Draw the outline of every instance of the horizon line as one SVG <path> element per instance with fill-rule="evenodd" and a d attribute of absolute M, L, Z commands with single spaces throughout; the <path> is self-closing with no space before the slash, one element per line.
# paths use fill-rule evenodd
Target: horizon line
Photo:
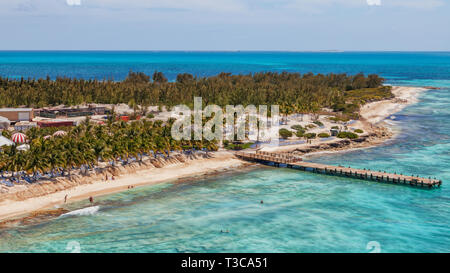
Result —
<path fill-rule="evenodd" d="M 449 50 L 332 50 L 334 49 L 326 50 L 157 50 L 151 49 L 147 50 L 125 49 L 0 49 L 0 52 L 271 52 L 312 53 L 334 53 L 357 52 L 428 52 L 432 53 L 445 52 L 450 52 L 450 48 Z"/>

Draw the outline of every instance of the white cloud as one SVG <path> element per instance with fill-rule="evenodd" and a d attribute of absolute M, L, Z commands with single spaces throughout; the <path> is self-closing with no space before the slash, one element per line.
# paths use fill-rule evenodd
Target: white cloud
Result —
<path fill-rule="evenodd" d="M 367 0 L 367 4 L 370 6 L 381 6 L 381 0 Z"/>
<path fill-rule="evenodd" d="M 66 0 L 67 5 L 72 6 L 80 6 L 81 4 L 81 0 Z"/>

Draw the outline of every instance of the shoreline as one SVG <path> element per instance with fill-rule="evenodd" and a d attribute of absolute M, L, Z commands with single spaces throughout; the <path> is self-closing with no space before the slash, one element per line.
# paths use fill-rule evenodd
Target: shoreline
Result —
<path fill-rule="evenodd" d="M 125 167 L 119 167 L 113 170 L 106 169 L 101 173 L 97 173 L 92 176 L 70 179 L 71 184 L 65 189 L 61 189 L 56 185 L 50 185 L 52 192 L 47 191 L 40 196 L 24 196 L 17 193 L 16 200 L 3 198 L 0 202 L 0 228 L 6 223 L 16 222 L 25 219 L 43 214 L 58 216 L 66 212 L 61 207 L 64 203 L 64 197 L 68 195 L 67 204 L 94 197 L 125 191 L 131 187 L 137 187 L 188 179 L 192 179 L 198 176 L 213 175 L 222 173 L 226 171 L 253 165 L 235 158 L 232 152 L 225 151 L 211 152 L 212 158 L 198 158 L 183 160 L 171 160 L 162 167 L 158 166 L 149 168 L 148 164 L 141 164 L 133 163 Z M 418 96 L 428 89 L 417 87 L 394 86 L 392 91 L 396 98 L 369 103 L 360 108 L 361 118 L 358 125 L 365 129 L 366 133 L 362 142 L 358 142 L 346 139 L 337 139 L 330 141 L 276 147 L 267 149 L 273 151 L 289 151 L 297 153 L 305 157 L 316 156 L 326 153 L 339 153 L 377 146 L 395 138 L 398 133 L 393 132 L 391 126 L 384 122 L 386 118 L 402 110 L 407 106 L 418 102 Z M 103 179 L 108 172 L 119 177 L 113 181 Z M 58 183 L 69 183 L 63 179 Z M 31 185 L 36 187 L 42 185 Z M 27 187 L 24 191 L 28 191 Z"/>
<path fill-rule="evenodd" d="M 104 181 L 104 172 L 96 177 L 88 177 L 84 178 L 89 182 L 62 190 L 36 197 L 28 198 L 24 200 L 14 200 L 8 199 L 0 202 L 0 228 L 4 221 L 9 222 L 26 218 L 26 215 L 31 213 L 48 212 L 59 209 L 64 205 L 82 200 L 86 200 L 90 197 L 96 197 L 125 191 L 135 187 L 145 186 L 177 181 L 183 179 L 192 179 L 196 177 L 222 173 L 231 170 L 240 169 L 251 164 L 242 161 L 234 157 L 233 153 L 225 151 L 212 152 L 211 158 L 199 158 L 186 160 L 185 162 L 177 162 L 168 164 L 160 168 L 150 168 L 146 165 L 137 167 L 130 163 L 130 166 L 122 168 L 121 173 L 115 172 L 116 179 Z M 64 203 L 64 198 L 68 194 L 67 203 Z"/>
<path fill-rule="evenodd" d="M 326 153 L 334 153 L 347 152 L 359 149 L 371 148 L 385 143 L 396 138 L 400 132 L 399 128 L 385 121 L 388 117 L 399 112 L 408 106 L 418 102 L 420 94 L 428 89 L 417 87 L 393 86 L 392 92 L 395 97 L 388 100 L 384 100 L 368 103 L 359 109 L 361 118 L 351 126 L 363 129 L 365 133 L 361 135 L 358 139 L 345 139 L 335 138 L 331 140 L 322 141 L 317 139 L 308 144 L 306 143 L 282 146 L 274 147 L 266 147 L 262 148 L 263 151 L 276 152 L 291 152 L 305 157 L 316 156 Z"/>

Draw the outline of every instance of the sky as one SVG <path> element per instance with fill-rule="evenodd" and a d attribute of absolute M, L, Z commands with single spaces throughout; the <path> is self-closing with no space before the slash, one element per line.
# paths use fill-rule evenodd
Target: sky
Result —
<path fill-rule="evenodd" d="M 450 0 L 0 0 L 0 23 L 1 27 L 0 50 L 278 50 L 295 51 L 350 50 L 374 51 L 379 50 L 408 51 L 450 51 Z"/>

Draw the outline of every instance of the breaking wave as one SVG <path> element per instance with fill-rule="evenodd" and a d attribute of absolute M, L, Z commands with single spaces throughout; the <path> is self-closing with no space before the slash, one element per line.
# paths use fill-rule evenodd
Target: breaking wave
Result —
<path fill-rule="evenodd" d="M 63 214 L 59 217 L 76 216 L 84 216 L 93 215 L 99 211 L 100 206 L 91 206 L 93 207 L 89 207 L 72 211 L 68 213 Z"/>

